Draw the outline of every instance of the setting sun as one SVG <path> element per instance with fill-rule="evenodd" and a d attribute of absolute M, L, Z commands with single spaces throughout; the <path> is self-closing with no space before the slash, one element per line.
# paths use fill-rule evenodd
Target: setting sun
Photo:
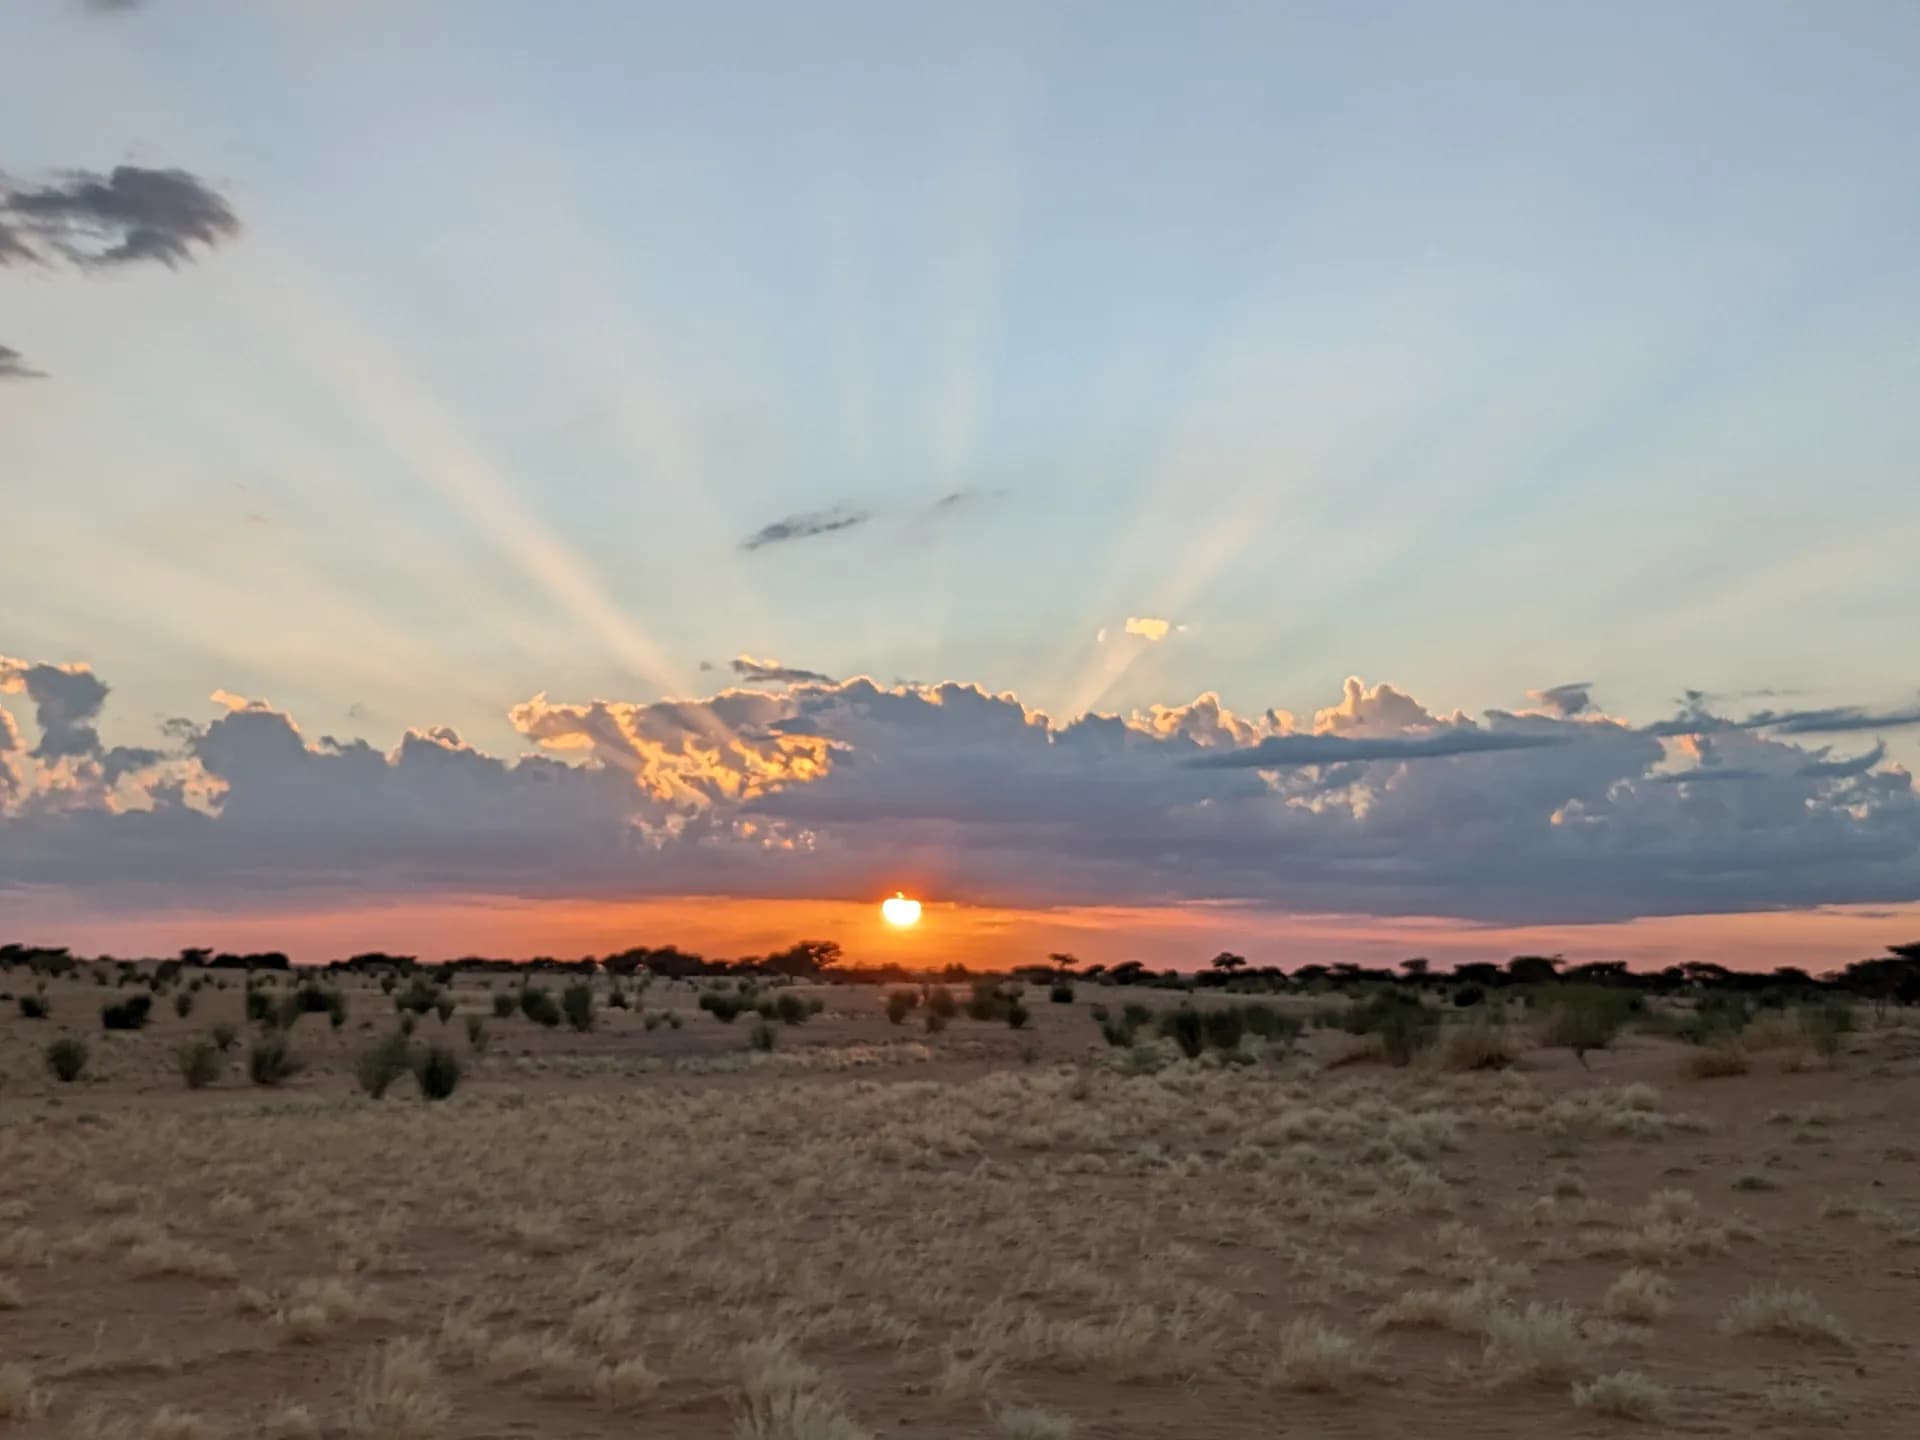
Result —
<path fill-rule="evenodd" d="M 907 928 L 916 925 L 921 917 L 922 907 L 920 902 L 901 893 L 883 900 L 881 908 L 883 918 L 888 924 L 900 928 Z"/>

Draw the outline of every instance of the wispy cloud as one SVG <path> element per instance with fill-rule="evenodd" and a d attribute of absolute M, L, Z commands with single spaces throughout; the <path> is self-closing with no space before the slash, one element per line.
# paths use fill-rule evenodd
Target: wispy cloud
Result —
<path fill-rule="evenodd" d="M 743 653 L 730 662 L 733 673 L 750 683 L 832 683 L 832 678 L 820 672 L 796 667 L 784 666 L 774 659 L 761 660 Z"/>
<path fill-rule="evenodd" d="M 1574 737 L 1555 733 L 1495 732 L 1462 727 L 1423 735 L 1350 738 L 1332 734 L 1270 736 L 1251 747 L 1197 756 L 1186 763 L 1193 769 L 1271 769 L 1382 760 L 1412 760 L 1542 748 L 1570 743 Z"/>
<path fill-rule="evenodd" d="M 28 365 L 20 352 L 8 346 L 0 345 L 0 381 L 15 380 L 25 380 L 45 378 L 44 373 Z"/>
<path fill-rule="evenodd" d="M 210 249 L 237 236 L 242 226 L 227 200 L 204 181 L 185 170 L 119 166 L 107 174 L 73 170 L 51 184 L 30 188 L 0 187 L 0 262 L 63 259 L 85 268 L 104 268 L 150 261 L 174 268 L 193 259 L 195 246 Z"/>
<path fill-rule="evenodd" d="M 1590 694 L 1593 684 L 1590 680 L 1566 683 L 1527 692 L 1528 698 L 1537 704 L 1564 717 L 1571 717 L 1588 711 L 1592 703 Z"/>
<path fill-rule="evenodd" d="M 871 511 L 853 507 L 843 503 L 826 509 L 793 514 L 764 526 L 741 542 L 740 549 L 750 552 L 778 544 L 786 543 L 845 530 L 865 524 L 873 518 Z"/>

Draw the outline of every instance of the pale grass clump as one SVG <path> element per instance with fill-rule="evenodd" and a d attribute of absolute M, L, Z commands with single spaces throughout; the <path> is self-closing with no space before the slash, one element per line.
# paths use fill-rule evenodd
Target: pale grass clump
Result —
<path fill-rule="evenodd" d="M 312 1343 L 346 1323 L 363 1318 L 373 1310 L 371 1298 L 336 1277 L 323 1280 L 306 1279 L 300 1282 L 286 1304 L 273 1311 L 270 1323 L 283 1338 L 296 1343 Z"/>
<path fill-rule="evenodd" d="M 238 1269 L 229 1257 L 190 1243 L 164 1237 L 137 1242 L 128 1251 L 128 1262 L 138 1277 L 180 1276 L 210 1282 L 229 1281 L 235 1278 Z"/>
<path fill-rule="evenodd" d="M 996 1412 L 994 1418 L 1000 1433 L 1009 1440 L 1071 1440 L 1076 1427 L 1072 1417 L 1033 1407 L 1007 1407 Z"/>
<path fill-rule="evenodd" d="M 136 1187 L 101 1180 L 91 1187 L 88 1198 L 89 1208 L 96 1213 L 124 1213 L 135 1208 L 142 1192 Z"/>
<path fill-rule="evenodd" d="M 1533 1302 L 1522 1310 L 1509 1306 L 1489 1312 L 1482 1327 L 1486 1338 L 1482 1359 L 1491 1377 L 1498 1382 L 1567 1381 L 1589 1370 L 1592 1344 L 1582 1331 L 1578 1313 L 1562 1302 L 1550 1305 Z"/>
<path fill-rule="evenodd" d="M 607 1294 L 579 1306 L 567 1319 L 567 1332 L 573 1340 L 600 1353 L 607 1353 L 625 1344 L 632 1336 L 633 1322 L 627 1298 L 620 1294 Z"/>
<path fill-rule="evenodd" d="M 1291 1321 L 1281 1333 L 1279 1348 L 1267 1377 L 1268 1383 L 1282 1388 L 1313 1393 L 1344 1392 L 1374 1371 L 1375 1353 L 1368 1347 L 1312 1318 L 1302 1317 Z"/>
<path fill-rule="evenodd" d="M 1731 1304 L 1719 1323 L 1724 1332 L 1739 1335 L 1773 1335 L 1809 1341 L 1826 1341 L 1843 1344 L 1847 1341 L 1846 1329 L 1839 1320 L 1821 1307 L 1812 1294 L 1775 1284 L 1754 1289 Z"/>
<path fill-rule="evenodd" d="M 491 1329 L 484 1323 L 483 1312 L 475 1306 L 448 1309 L 444 1316 L 436 1343 L 441 1354 L 458 1366 L 479 1366 L 491 1356 L 495 1344 Z"/>
<path fill-rule="evenodd" d="M 531 1380 L 537 1389 L 550 1394 L 584 1394 L 592 1391 L 596 1369 L 591 1361 L 562 1335 L 550 1332 L 509 1334 L 496 1341 L 483 1362 L 487 1379 L 497 1382 Z"/>
<path fill-rule="evenodd" d="M 45 1389 L 37 1385 L 31 1371 L 24 1365 L 16 1363 L 0 1365 L 0 1420 L 17 1421 L 31 1420 L 44 1413 L 48 1399 Z"/>
<path fill-rule="evenodd" d="M 964 1353 L 949 1348 L 939 1376 L 934 1383 L 934 1392 L 943 1404 L 955 1406 L 983 1399 L 990 1395 L 1002 1369 L 1002 1360 L 998 1355 L 986 1352 Z"/>
<path fill-rule="evenodd" d="M 1602 1303 L 1605 1313 L 1612 1318 L 1642 1324 L 1651 1324 L 1665 1317 L 1671 1310 L 1673 1288 L 1667 1280 L 1647 1268 L 1634 1267 L 1624 1272 L 1608 1289 Z"/>
<path fill-rule="evenodd" d="M 741 1388 L 732 1431 L 733 1440 L 868 1440 L 868 1433 L 847 1416 L 838 1397 L 827 1388 L 817 1370 L 795 1357 L 782 1338 L 750 1343 L 741 1350 Z"/>
<path fill-rule="evenodd" d="M 452 1411 L 428 1351 L 415 1340 L 397 1340 L 386 1344 L 360 1376 L 350 1414 L 352 1431 L 363 1440 L 436 1440 Z"/>
<path fill-rule="evenodd" d="M 12 1281 L 4 1277 L 0 1277 L 0 1311 L 19 1309 L 25 1304 L 24 1292 Z"/>
<path fill-rule="evenodd" d="M 0 1234 L 0 1266 L 17 1268 L 51 1263 L 53 1257 L 45 1233 L 35 1227 L 20 1225 Z"/>
<path fill-rule="evenodd" d="M 278 1408 L 267 1416 L 261 1427 L 262 1440 L 321 1440 L 322 1428 L 315 1416 L 305 1406 L 290 1404 Z"/>
<path fill-rule="evenodd" d="M 634 1356 L 621 1361 L 601 1366 L 593 1375 L 591 1384 L 594 1395 L 604 1404 L 616 1408 L 630 1408 L 643 1403 L 657 1394 L 665 1380 L 642 1357 Z"/>
<path fill-rule="evenodd" d="M 1515 1062 L 1517 1048 L 1504 1025 L 1482 1021 L 1461 1025 L 1450 1029 L 1440 1051 L 1440 1064 L 1446 1070 L 1460 1072 L 1504 1069 Z"/>
<path fill-rule="evenodd" d="M 163 1406 L 148 1417 L 141 1429 L 143 1440 L 211 1440 L 215 1433 L 213 1427 L 200 1416 L 168 1406 Z"/>
<path fill-rule="evenodd" d="M 1373 1313 L 1369 1322 L 1377 1329 L 1436 1329 L 1465 1334 L 1478 1334 L 1484 1329 L 1486 1318 L 1496 1308 L 1506 1303 L 1506 1294 L 1499 1287 L 1483 1284 L 1475 1284 L 1465 1288 L 1451 1291 L 1428 1289 L 1407 1291 Z"/>
<path fill-rule="evenodd" d="M 1729 1038 L 1699 1047 L 1688 1054 L 1687 1071 L 1695 1079 L 1723 1078 L 1747 1074 L 1751 1069 L 1751 1056 L 1745 1044 L 1737 1038 Z"/>
<path fill-rule="evenodd" d="M 1663 1388 L 1638 1371 L 1622 1370 L 1585 1384 L 1575 1383 L 1572 1388 L 1573 1403 L 1579 1408 L 1616 1418 L 1642 1422 L 1658 1419 L 1666 1409 L 1667 1393 Z"/>

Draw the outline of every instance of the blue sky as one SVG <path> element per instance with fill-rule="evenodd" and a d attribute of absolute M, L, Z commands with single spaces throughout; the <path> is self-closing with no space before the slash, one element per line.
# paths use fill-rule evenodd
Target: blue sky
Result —
<path fill-rule="evenodd" d="M 287 710 L 305 731 L 393 746 L 409 727 L 445 726 L 501 756 L 526 748 L 508 712 L 539 692 L 565 703 L 712 694 L 743 652 L 840 677 L 973 682 L 1065 720 L 1218 694 L 1239 713 L 1333 706 L 1349 673 L 1392 683 L 1438 714 L 1525 706 L 1528 689 L 1585 680 L 1608 713 L 1654 721 L 1699 688 L 1725 710 L 1912 703 L 1920 596 L 1920 248 L 1920 11 L 1908 4 L 1038 6 L 909 7 L 151 0 L 108 15 L 71 0 L 18 0 L 0 13 L 0 174 L 22 187 L 72 169 L 184 168 L 227 199 L 243 230 L 176 268 L 0 265 L 0 340 L 47 378 L 0 384 L 0 655 L 89 666 L 114 688 L 100 726 L 110 743 L 146 744 L 159 717 L 212 718 L 216 688 Z M 832 533 L 743 549 L 762 527 L 801 515 L 866 518 Z M 1891 762 L 1920 761 L 1920 726 L 1885 732 Z M 1167 619 L 1164 640 L 1125 635 L 1129 616 Z"/>

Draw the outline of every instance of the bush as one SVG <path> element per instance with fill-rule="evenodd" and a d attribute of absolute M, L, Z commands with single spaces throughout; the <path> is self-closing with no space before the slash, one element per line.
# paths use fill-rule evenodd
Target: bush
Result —
<path fill-rule="evenodd" d="M 1122 1020 L 1103 1019 L 1100 1023 L 1100 1030 L 1103 1038 L 1109 1046 L 1120 1048 L 1132 1047 L 1135 1038 L 1133 1029 Z"/>
<path fill-rule="evenodd" d="M 503 992 L 492 995 L 492 1006 L 495 1017 L 503 1019 L 511 1017 L 518 1007 L 518 1002 L 512 994 Z"/>
<path fill-rule="evenodd" d="M 183 990 L 176 994 L 174 1000 L 174 1008 L 177 1016 L 183 1019 L 191 1015 L 195 998 L 191 990 Z"/>
<path fill-rule="evenodd" d="M 443 1100 L 455 1093 L 461 1078 L 461 1064 L 456 1054 L 449 1048 L 435 1044 L 429 1046 L 414 1064 L 413 1071 L 420 1094 L 427 1101 Z"/>
<path fill-rule="evenodd" d="M 606 1003 L 610 1009 L 627 1009 L 631 1005 L 627 994 L 619 985 L 614 985 L 610 990 Z"/>
<path fill-rule="evenodd" d="M 1133 1002 L 1125 1005 L 1122 1010 L 1123 1020 L 1128 1027 L 1136 1031 L 1154 1022 L 1154 1009 L 1144 1004 Z"/>
<path fill-rule="evenodd" d="M 1433 1041 L 1439 1017 L 1416 997 L 1396 989 L 1381 989 L 1361 1003 L 1351 1006 L 1339 1022 L 1339 1027 L 1349 1033 L 1377 1037 L 1388 1062 L 1396 1066 L 1405 1066 Z"/>
<path fill-rule="evenodd" d="M 1688 1072 L 1697 1079 L 1720 1078 L 1746 1074 L 1751 1068 L 1751 1058 L 1745 1046 L 1735 1037 L 1723 1037 L 1700 1047 L 1688 1056 Z"/>
<path fill-rule="evenodd" d="M 1063 1004 L 1070 1004 L 1074 1002 L 1075 994 L 1073 986 L 1065 982 L 1057 982 L 1050 987 L 1049 994 L 1050 1003 Z"/>
<path fill-rule="evenodd" d="M 103 1007 L 101 1013 L 103 1027 L 109 1030 L 138 1030 L 144 1028 L 148 1020 L 152 1002 L 151 995 L 143 992 Z"/>
<path fill-rule="evenodd" d="M 749 1000 L 738 994 L 710 990 L 701 993 L 697 1002 L 700 1009 L 705 1010 L 724 1023 L 732 1023 L 744 1009 L 752 1008 Z"/>
<path fill-rule="evenodd" d="M 212 1041 L 220 1052 L 224 1053 L 231 1050 L 238 1038 L 237 1027 L 227 1023 L 219 1023 L 212 1027 L 211 1033 Z"/>
<path fill-rule="evenodd" d="M 1005 1002 L 1004 1017 L 1009 1028 L 1017 1030 L 1025 1028 L 1030 1021 L 1030 1011 L 1019 999 L 1012 999 Z"/>
<path fill-rule="evenodd" d="M 415 1030 L 417 1018 L 415 1014 L 409 1012 L 400 1014 L 398 1025 L 399 1032 L 404 1036 L 411 1037 Z"/>
<path fill-rule="evenodd" d="M 1836 999 L 1820 1005 L 1805 1007 L 1801 1012 L 1802 1024 L 1815 1050 L 1824 1057 L 1830 1059 L 1837 1055 L 1843 1043 L 1843 1038 L 1854 1029 L 1855 1019 L 1852 1005 L 1849 1001 Z"/>
<path fill-rule="evenodd" d="M 392 972 L 382 974 L 380 981 L 380 988 L 383 994 L 391 995 L 396 988 L 397 978 Z"/>
<path fill-rule="evenodd" d="M 661 1012 L 655 1011 L 646 1014 L 644 1020 L 644 1028 L 650 1032 L 656 1029 L 666 1018 Z"/>
<path fill-rule="evenodd" d="M 926 1032 L 930 1034 L 938 1034 L 945 1030 L 949 1022 L 949 1016 L 940 1009 L 929 1006 L 924 1014 L 923 1021 Z"/>
<path fill-rule="evenodd" d="M 248 1062 L 249 1076 L 254 1084 L 267 1087 L 277 1086 L 294 1076 L 302 1068 L 301 1063 L 294 1055 L 287 1041 L 280 1035 L 266 1035 L 255 1041 L 250 1050 Z"/>
<path fill-rule="evenodd" d="M 71 1037 L 63 1037 L 52 1042 L 44 1053 L 45 1064 L 50 1072 L 61 1082 L 70 1083 L 78 1079 L 84 1071 L 88 1062 L 88 1049 L 82 1041 Z"/>
<path fill-rule="evenodd" d="M 793 1025 L 804 1023 L 811 1015 L 817 1012 L 799 997 L 784 991 L 774 1001 L 775 1016 L 784 1024 Z"/>
<path fill-rule="evenodd" d="M 1742 996 L 1714 992 L 1703 996 L 1696 1003 L 1693 1014 L 1678 1026 L 1676 1033 L 1686 1042 L 1697 1045 L 1711 1044 L 1741 1034 L 1752 1018 L 1752 1008 Z"/>
<path fill-rule="evenodd" d="M 521 1012 L 529 1019 L 545 1027 L 552 1028 L 560 1024 L 562 1017 L 561 1009 L 549 992 L 542 988 L 523 986 L 519 992 L 518 1003 Z"/>
<path fill-rule="evenodd" d="M 972 983 L 971 997 L 966 1008 L 968 1017 L 973 1020 L 985 1022 L 1003 1018 L 1005 1001 L 1000 993 L 997 981 L 977 980 Z"/>
<path fill-rule="evenodd" d="M 592 1030 L 595 1020 L 595 994 L 591 984 L 581 983 L 568 986 L 563 992 L 561 1004 L 566 1020 L 575 1031 L 584 1032 Z"/>
<path fill-rule="evenodd" d="M 434 1009 L 440 1024 L 445 1025 L 455 1012 L 456 1002 L 452 996 L 442 992 L 435 1002 Z"/>
<path fill-rule="evenodd" d="M 410 982 L 406 990 L 395 997 L 396 1010 L 410 1012 L 416 1015 L 423 1015 L 436 1006 L 441 997 L 440 988 L 425 976 L 415 976 Z"/>
<path fill-rule="evenodd" d="M 245 1015 L 248 1022 L 274 1023 L 275 1013 L 271 997 L 263 990 L 250 987 L 245 991 Z"/>
<path fill-rule="evenodd" d="M 777 1042 L 777 1032 L 767 1020 L 761 1019 L 754 1024 L 749 1039 L 750 1047 L 755 1051 L 769 1052 L 773 1050 Z"/>
<path fill-rule="evenodd" d="M 1480 984 L 1468 983 L 1457 986 L 1452 992 L 1451 999 L 1454 1006 L 1461 1008 L 1468 1008 L 1482 1004 L 1486 998 L 1486 992 Z"/>
<path fill-rule="evenodd" d="M 904 990 L 894 990 L 887 995 L 885 1003 L 885 1012 L 889 1022 L 895 1025 L 902 1024 L 907 1015 L 918 1006 L 918 996 L 916 992 Z"/>
<path fill-rule="evenodd" d="M 944 1021 L 954 1018 L 958 1012 L 957 1002 L 949 989 L 944 986 L 933 986 L 927 994 L 928 1013 L 937 1015 Z"/>
<path fill-rule="evenodd" d="M 1515 1055 L 1504 1026 L 1477 1019 L 1469 1023 L 1452 1027 L 1447 1036 L 1442 1055 L 1442 1062 L 1447 1069 L 1458 1071 L 1475 1071 L 1504 1069 L 1514 1063 Z"/>
<path fill-rule="evenodd" d="M 1197 1058 L 1203 1051 L 1206 1041 L 1204 1026 L 1200 1013 L 1184 1003 L 1176 1009 L 1162 1012 L 1158 1021 L 1158 1028 L 1161 1035 L 1174 1041 L 1183 1055 L 1190 1059 Z"/>
<path fill-rule="evenodd" d="M 1304 1027 L 1299 1018 L 1265 1002 L 1248 1002 L 1237 1007 L 1247 1031 L 1263 1040 L 1284 1048 L 1297 1039 Z"/>
<path fill-rule="evenodd" d="M 412 1067 L 411 1048 L 407 1034 L 397 1031 L 362 1052 L 355 1062 L 355 1076 L 361 1090 L 375 1100 L 382 1098 L 391 1084 Z"/>
<path fill-rule="evenodd" d="M 477 1053 L 484 1052 L 488 1042 L 488 1036 L 483 1020 L 478 1016 L 470 1016 L 466 1018 L 465 1027 L 470 1048 Z"/>
<path fill-rule="evenodd" d="M 1587 1051 L 1607 1048 L 1625 1026 L 1633 1012 L 1634 997 L 1619 990 L 1598 986 L 1562 986 L 1551 993 L 1551 1013 L 1541 1038 L 1546 1046 L 1570 1049 L 1584 1066 Z"/>
<path fill-rule="evenodd" d="M 44 995 L 36 994 L 24 994 L 18 997 L 18 1008 L 23 1017 L 29 1019 L 44 1019 L 49 1018 L 51 1011 L 50 1003 Z"/>
<path fill-rule="evenodd" d="M 1203 1013 L 1202 1024 L 1206 1043 L 1214 1049 L 1224 1052 L 1237 1050 L 1246 1031 L 1246 1023 L 1242 1012 L 1237 1006 L 1223 1006 Z"/>
<path fill-rule="evenodd" d="M 184 1082 L 190 1090 L 204 1088 L 218 1078 L 222 1068 L 219 1048 L 208 1039 L 185 1043 L 176 1051 L 176 1059 Z"/>

